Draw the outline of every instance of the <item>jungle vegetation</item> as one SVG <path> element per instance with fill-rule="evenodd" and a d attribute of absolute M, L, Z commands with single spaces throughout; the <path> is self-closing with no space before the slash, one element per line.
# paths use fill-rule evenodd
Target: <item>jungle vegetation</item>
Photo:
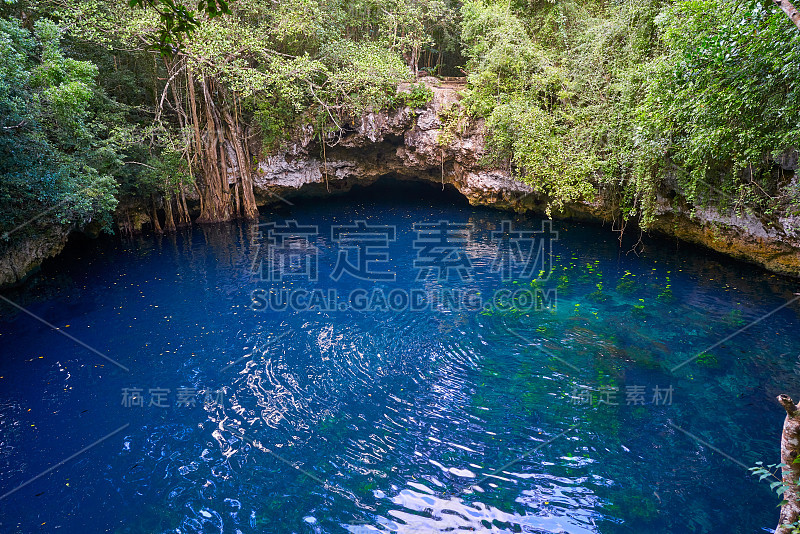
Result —
<path fill-rule="evenodd" d="M 799 211 L 798 182 L 778 164 L 800 145 L 800 31 L 772 0 L 271 0 L 210 0 L 197 5 L 169 0 L 4 0 L 0 6 L 0 228 L 4 242 L 35 233 L 47 225 L 98 226 L 114 232 L 113 213 L 124 230 L 125 205 L 149 206 L 155 231 L 191 223 L 191 206 L 198 204 L 198 223 L 257 217 L 252 178 L 255 159 L 280 147 L 298 127 L 307 127 L 323 146 L 334 143 L 362 112 L 402 105 L 395 88 L 421 73 L 468 77 L 456 124 L 485 124 L 489 149 L 487 164 L 505 166 L 548 198 L 553 210 L 573 200 L 613 194 L 626 218 L 649 224 L 658 195 L 667 185 L 695 205 L 707 203 L 768 216 Z M 224 169 L 231 167 L 237 175 L 232 185 Z"/>

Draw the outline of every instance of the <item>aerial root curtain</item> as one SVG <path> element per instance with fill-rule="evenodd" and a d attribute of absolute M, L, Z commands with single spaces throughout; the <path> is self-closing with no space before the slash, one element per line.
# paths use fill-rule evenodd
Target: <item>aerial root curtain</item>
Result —
<path fill-rule="evenodd" d="M 258 213 L 253 188 L 253 181 L 250 165 L 250 156 L 240 118 L 240 109 L 237 95 L 225 95 L 223 88 L 212 79 L 202 74 L 195 80 L 191 70 L 187 69 L 189 101 L 195 148 L 201 162 L 202 178 L 198 181 L 201 206 L 201 213 L 196 222 L 207 223 L 227 221 L 234 218 L 257 219 Z M 199 86 L 202 97 L 202 112 L 199 106 L 195 83 Z"/>

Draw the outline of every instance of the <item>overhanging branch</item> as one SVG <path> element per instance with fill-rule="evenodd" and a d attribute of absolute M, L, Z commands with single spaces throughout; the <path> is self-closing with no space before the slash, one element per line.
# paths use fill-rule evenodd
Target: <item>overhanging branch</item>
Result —
<path fill-rule="evenodd" d="M 797 27 L 800 30 L 800 14 L 797 10 L 792 4 L 789 0 L 774 0 L 775 4 L 777 4 Z"/>

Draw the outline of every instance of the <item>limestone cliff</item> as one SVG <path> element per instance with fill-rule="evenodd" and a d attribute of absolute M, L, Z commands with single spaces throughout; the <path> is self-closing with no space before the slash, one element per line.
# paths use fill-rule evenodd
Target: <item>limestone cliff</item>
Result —
<path fill-rule="evenodd" d="M 441 116 L 458 98 L 458 86 L 426 79 L 435 93 L 430 105 L 423 109 L 402 108 L 390 112 L 368 113 L 337 137 L 328 139 L 334 145 L 323 152 L 308 130 L 300 131 L 285 150 L 260 162 L 254 181 L 259 204 L 273 204 L 299 196 L 314 196 L 345 192 L 356 184 L 367 185 L 386 175 L 408 180 L 421 180 L 452 185 L 473 204 L 520 212 L 545 212 L 546 200 L 533 192 L 531 187 L 512 178 L 509 171 L 480 165 L 485 145 L 480 122 L 441 146 L 438 141 L 442 131 Z M 800 217 L 763 218 L 719 211 L 710 207 L 692 206 L 678 191 L 672 190 L 659 197 L 657 215 L 649 230 L 698 244 L 785 275 L 800 276 Z M 613 199 L 599 192 L 595 201 L 570 204 L 552 215 L 556 217 L 619 224 L 619 212 Z M 794 172 L 797 168 L 797 160 L 784 162 L 785 169 Z"/>
<path fill-rule="evenodd" d="M 406 107 L 390 111 L 368 113 L 336 135 L 329 138 L 324 152 L 308 128 L 298 130 L 283 151 L 260 160 L 254 176 L 254 187 L 258 204 L 267 207 L 298 196 L 321 196 L 346 192 L 355 185 L 369 185 L 385 175 L 399 179 L 451 184 L 473 204 L 518 212 L 544 213 L 547 202 L 528 185 L 513 179 L 508 170 L 488 167 L 481 163 L 485 145 L 480 121 L 440 145 L 441 118 L 458 99 L 460 86 L 454 83 L 442 83 L 432 78 L 423 80 L 433 89 L 434 97 L 428 107 L 417 109 Z M 800 277 L 800 216 L 759 217 L 725 212 L 706 206 L 692 206 L 674 186 L 659 196 L 657 215 L 649 230 L 701 245 L 781 274 Z M 63 228 L 54 228 L 35 237 L 26 238 L 0 250 L 0 287 L 17 284 L 46 259 L 59 253 L 67 242 L 68 230 Z M 619 231 L 621 218 L 614 200 L 600 191 L 594 201 L 569 204 L 552 216 L 558 218 L 610 223 L 609 227 Z M 122 234 L 140 231 L 149 219 L 147 207 L 120 205 L 116 218 Z M 780 162 L 785 170 L 795 173 L 791 188 L 800 189 L 796 172 L 798 165 L 796 156 Z M 400 91 L 409 91 L 409 86 L 401 86 Z M 229 176 L 236 174 L 234 169 L 229 169 Z"/>

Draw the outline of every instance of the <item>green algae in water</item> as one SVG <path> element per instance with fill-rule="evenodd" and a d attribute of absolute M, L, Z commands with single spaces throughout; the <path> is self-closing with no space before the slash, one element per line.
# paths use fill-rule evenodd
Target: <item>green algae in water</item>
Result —
<path fill-rule="evenodd" d="M 626 271 L 624 275 L 620 279 L 616 287 L 616 291 L 622 295 L 629 295 L 633 293 L 638 290 L 638 285 L 635 279 L 635 275 L 630 272 L 631 271 Z"/>
<path fill-rule="evenodd" d="M 696 361 L 698 365 L 709 368 L 717 368 L 720 366 L 720 362 L 714 354 L 707 353 L 703 353 L 697 357 Z"/>

